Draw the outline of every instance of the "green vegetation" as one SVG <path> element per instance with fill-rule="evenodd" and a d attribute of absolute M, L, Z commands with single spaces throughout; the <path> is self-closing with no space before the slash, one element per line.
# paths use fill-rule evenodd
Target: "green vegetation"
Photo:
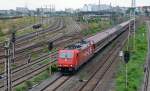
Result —
<path fill-rule="evenodd" d="M 12 68 L 13 69 L 17 67 L 17 65 L 15 64 L 11 64 Z"/>
<path fill-rule="evenodd" d="M 52 74 L 58 71 L 57 65 L 55 64 L 53 64 L 46 69 L 46 70 L 41 73 L 37 75 L 33 78 L 17 86 L 16 86 L 15 90 L 18 91 L 27 91 L 35 85 L 36 85 L 49 78 L 50 78 L 51 72 Z M 42 64 L 46 64 L 50 62 L 51 61 L 53 61 L 51 59 L 47 59 L 43 61 Z"/>
<path fill-rule="evenodd" d="M 4 65 L 2 64 L 0 64 L 0 73 L 4 72 Z"/>
<path fill-rule="evenodd" d="M 31 79 L 19 85 L 14 89 L 17 91 L 28 91 L 28 89 L 32 88 L 32 86 L 36 85 L 49 78 L 50 77 L 50 68 L 51 70 L 51 71 L 54 70 L 52 65 L 51 69 L 50 67 L 48 68 L 44 71 L 38 75 Z M 55 70 L 55 72 L 56 72 L 56 71 Z M 53 73 L 54 72 L 52 72 L 52 73 Z"/>
<path fill-rule="evenodd" d="M 16 32 L 16 36 L 19 36 L 31 33 L 36 31 L 38 31 L 31 28 L 28 29 L 24 29 L 26 30 Z"/>
<path fill-rule="evenodd" d="M 4 36 L 4 32 L 3 34 L 2 30 L 0 26 L 0 36 Z"/>
<path fill-rule="evenodd" d="M 32 52 L 31 55 L 31 59 L 35 59 L 39 57 L 39 53 L 36 53 Z"/>
<path fill-rule="evenodd" d="M 58 72 L 58 68 L 56 64 L 53 64 L 51 67 L 51 72 L 53 73 Z"/>
<path fill-rule="evenodd" d="M 109 21 L 99 21 L 99 22 L 96 20 L 91 20 L 88 25 L 89 25 L 89 29 L 88 30 L 84 30 L 83 29 L 82 34 L 86 36 L 90 34 L 96 34 L 98 32 L 102 31 L 104 29 L 111 27 L 111 25 Z"/>
<path fill-rule="evenodd" d="M 11 29 L 14 25 L 17 29 L 20 28 L 21 28 L 27 25 L 33 24 L 34 23 L 38 21 L 39 20 L 38 17 L 33 18 L 35 17 L 24 17 L 22 18 L 13 19 L 5 20 L 0 20 L 0 27 L 3 29 L 1 30 L 7 29 Z"/>
<path fill-rule="evenodd" d="M 30 81 L 26 81 L 25 83 L 28 88 L 28 89 L 32 88 L 32 82 Z"/>
<path fill-rule="evenodd" d="M 147 40 L 146 33 L 147 35 L 146 26 L 144 25 L 142 25 L 138 30 L 136 33 L 135 44 L 135 48 L 133 52 L 131 54 L 131 58 L 128 64 L 128 87 L 126 90 L 125 85 L 125 67 L 124 65 L 120 65 L 119 68 L 119 70 L 117 74 L 116 87 L 116 91 L 138 91 L 139 88 L 143 79 L 144 70 L 143 69 L 146 58 L 147 50 Z M 131 37 L 130 41 L 134 40 Z M 130 45 L 129 45 L 130 47 L 132 46 Z"/>
<path fill-rule="evenodd" d="M 24 28 L 27 26 L 37 23 L 39 20 L 40 22 L 40 17 L 33 17 L 29 16 L 31 17 L 26 17 L 14 19 L 2 20 L 0 20 L 0 42 L 2 42 L 9 36 L 12 31 L 13 30 L 17 30 L 16 32 L 16 36 L 19 36 L 31 33 L 37 31 L 37 30 L 30 28 Z M 47 23 L 46 23 L 42 25 L 43 30 L 44 29 L 49 27 L 51 25 Z M 50 23 L 51 23 L 51 21 L 47 21 Z M 46 16 L 45 19 L 47 18 Z"/>
<path fill-rule="evenodd" d="M 31 86 L 33 86 L 40 83 L 41 82 L 46 79 L 49 78 L 49 73 L 48 75 L 47 71 L 43 71 L 43 72 L 36 76 L 30 80 L 26 81 L 26 82 L 19 85 L 14 89 L 17 91 L 29 91 L 27 90 L 33 87 Z"/>
<path fill-rule="evenodd" d="M 10 19 L 4 20 L 0 20 L 0 42 L 3 42 L 12 31 L 13 30 L 17 30 L 23 28 L 27 26 L 35 23 L 35 22 L 39 21 L 39 18 L 37 17 L 22 17 L 24 18 Z M 16 35 L 20 35 L 33 32 L 35 30 L 29 29 L 24 29 L 26 30 L 16 31 Z"/>

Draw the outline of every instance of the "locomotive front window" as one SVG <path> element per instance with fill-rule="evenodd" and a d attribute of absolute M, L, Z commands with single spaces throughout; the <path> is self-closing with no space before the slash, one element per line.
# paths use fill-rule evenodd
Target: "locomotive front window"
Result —
<path fill-rule="evenodd" d="M 72 58 L 73 56 L 73 54 L 69 52 L 62 52 L 64 53 L 60 53 L 60 58 Z"/>

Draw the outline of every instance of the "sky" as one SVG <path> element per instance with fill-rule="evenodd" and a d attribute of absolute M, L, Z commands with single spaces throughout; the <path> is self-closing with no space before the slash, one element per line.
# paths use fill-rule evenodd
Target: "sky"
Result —
<path fill-rule="evenodd" d="M 99 0 L 0 0 L 0 10 L 7 9 L 16 9 L 16 7 L 22 7 L 26 6 L 31 9 L 34 9 L 38 7 L 46 7 L 46 4 L 48 8 L 51 4 L 55 5 L 57 11 L 58 10 L 64 10 L 66 8 L 71 8 L 75 9 L 80 8 L 85 4 L 98 4 Z M 116 5 L 128 7 L 131 6 L 131 0 L 100 0 L 101 2 L 101 4 L 106 4 L 110 5 L 110 2 L 112 6 L 118 6 Z M 150 6 L 150 0 L 136 0 L 136 6 Z"/>

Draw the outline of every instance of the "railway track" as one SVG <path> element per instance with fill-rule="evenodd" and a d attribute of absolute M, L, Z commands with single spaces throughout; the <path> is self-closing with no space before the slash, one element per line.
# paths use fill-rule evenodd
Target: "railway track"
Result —
<path fill-rule="evenodd" d="M 38 74 L 47 68 L 47 67 L 48 64 L 39 67 L 40 67 L 28 73 L 23 75 L 23 76 L 20 76 L 20 77 L 13 79 L 13 83 L 15 84 L 13 86 L 15 86 L 18 85 L 20 83 L 24 82 L 24 81 L 33 77 L 33 75 L 30 75 L 33 72 L 37 74 L 33 74 L 35 75 Z M 37 63 L 40 61 L 36 62 L 34 64 L 32 63 L 30 65 L 22 65 L 13 70 L 13 72 L 12 73 L 14 74 L 24 69 L 28 68 L 28 67 Z M 0 86 L 0 88 L 2 88 L 3 89 L 3 85 L 2 86 Z M 59 38 L 56 39 L 58 42 Z M 23 71 L 21 73 L 25 73 Z M 17 76 L 13 76 L 13 77 L 17 77 Z M 39 70 L 41 69 L 41 71 L 38 71 Z M 68 39 L 65 39 L 65 40 L 68 40 Z M 37 70 L 38 72 L 36 72 Z M 30 75 L 29 77 L 28 75 Z M 3 74 L 0 74 L 3 75 Z M 41 64 L 39 63 L 39 64 Z M 63 36 L 62 36 L 63 37 Z M 70 37 L 70 36 L 69 37 Z M 61 37 L 60 37 L 61 38 Z M 43 58 L 43 57 L 42 57 Z M 36 59 L 37 60 L 37 59 Z M 40 60 L 41 61 L 41 60 Z M 42 68 L 42 69 L 41 69 Z M 45 69 L 44 69 L 45 68 Z M 18 74 L 19 75 L 19 74 Z M 22 74 L 21 75 L 22 75 Z M 27 76 L 28 76 L 28 77 Z M 21 80 L 20 80 L 21 79 Z"/>
<path fill-rule="evenodd" d="M 116 41 L 117 45 L 116 47 L 111 50 L 111 52 L 109 52 L 109 56 L 108 54 L 106 58 L 106 56 L 103 58 L 100 59 L 105 59 L 100 61 L 101 62 L 97 61 L 99 63 L 93 64 L 90 64 L 91 68 L 86 65 L 87 66 L 87 70 L 85 66 L 85 70 L 80 72 L 76 74 L 74 75 L 76 76 L 63 76 L 59 74 L 57 75 L 59 76 L 55 76 L 58 78 L 55 78 L 55 81 L 52 77 L 53 81 L 50 80 L 40 85 L 38 86 L 40 87 L 36 87 L 32 89 L 30 90 L 32 91 L 44 91 L 42 90 L 47 91 L 63 91 L 61 90 L 66 91 L 82 91 L 82 90 L 84 91 L 85 88 L 83 87 L 87 86 L 87 83 L 90 82 L 93 77 L 99 70 L 103 68 L 103 64 L 105 64 L 108 66 L 104 68 L 106 69 L 104 70 L 108 70 L 108 68 L 109 68 L 111 64 L 116 64 L 111 61 L 113 60 L 110 60 L 111 55 L 113 55 L 114 54 L 114 50 L 115 52 L 115 56 L 112 57 L 115 57 L 120 49 L 118 48 L 120 48 L 124 45 L 122 43 L 122 46 L 120 46 L 122 41 L 120 42 Z M 85 73 L 83 72 L 87 72 L 89 74 L 85 75 L 89 77 L 85 78 L 85 80 L 81 79 L 79 79 L 80 74 Z M 106 55 L 107 52 L 103 53 L 105 54 L 101 53 L 101 57 L 103 55 Z M 98 69 L 96 70 L 92 70 L 90 73 L 89 70 L 91 69 Z M 99 66 L 93 66 L 97 64 Z M 125 35 L 125 33 L 123 37 L 127 36 Z M 93 60 L 92 60 L 92 63 L 95 61 Z M 120 39 L 122 38 L 118 38 L 118 40 Z M 104 73 L 104 72 L 106 71 L 101 72 Z M 42 85 L 46 84 L 45 85 L 45 86 Z M 104 76 L 103 74 L 102 76 Z M 90 89 L 89 91 L 91 91 Z"/>
<path fill-rule="evenodd" d="M 42 47 L 44 45 L 40 43 L 31 43 L 31 44 L 29 44 L 27 46 L 23 46 L 23 45 L 18 44 L 16 46 L 17 49 L 16 49 L 16 54 L 21 54 L 21 55 L 25 55 L 20 53 L 23 53 L 25 49 L 26 50 L 26 49 L 33 49 L 34 48 Z M 62 26 L 59 28 L 55 30 L 51 31 L 51 33 L 60 30 L 64 27 L 62 20 L 61 23 L 57 25 Z M 54 40 L 48 40 L 47 42 L 45 42 L 46 45 L 48 43 L 48 41 L 54 41 L 55 39 Z M 4 58 L 4 55 L 2 55 L 0 56 L 0 59 Z M 5 62 L 1 62 L 1 64 Z M 76 29 L 76 31 L 79 29 Z M 52 38 L 49 38 L 49 39 L 52 39 Z M 77 25 L 75 27 L 77 27 Z M 19 47 L 18 45 L 20 45 Z M 22 48 L 21 46 L 23 46 Z M 18 57 L 15 57 L 18 58 Z M 17 59 L 14 59 L 17 60 Z M 22 58 L 22 56 L 21 57 Z M 23 44 L 24 44 L 24 43 Z M 26 43 L 27 44 L 27 43 Z"/>
<path fill-rule="evenodd" d="M 45 55 L 41 57 L 40 57 L 34 61 L 28 64 L 24 65 L 21 66 L 17 68 L 12 71 L 12 79 L 13 87 L 23 82 L 28 79 L 29 79 L 42 72 L 43 72 L 43 68 L 45 71 L 47 67 L 48 69 L 49 64 L 52 63 L 54 63 L 56 60 L 50 62 L 50 63 L 44 64 L 45 60 L 49 58 L 49 57 L 48 53 L 47 55 Z M 3 90 L 4 85 L 1 84 L 0 87 L 1 90 Z M 53 53 L 54 56 L 56 53 Z M 2 80 L 0 83 L 3 83 Z M 4 74 L 5 73 L 1 74 L 4 75 Z"/>
<path fill-rule="evenodd" d="M 24 50 L 27 50 L 27 49 L 35 49 L 35 48 L 42 47 L 43 45 L 42 43 L 32 43 L 28 45 L 23 47 L 21 47 L 16 45 L 17 49 L 16 49 L 16 56 L 17 54 L 20 54 L 24 52 Z M 58 24 L 56 24 L 56 26 L 54 26 L 54 28 L 50 29 L 54 31 L 51 31 L 51 34 L 52 32 L 55 32 L 64 28 L 64 25 L 62 19 L 60 22 L 58 22 Z M 1 55 L 0 57 L 1 59 L 4 58 L 4 55 Z M 52 41 L 52 40 L 49 40 L 45 42 L 46 45 L 48 43 L 48 41 Z M 4 62 L 1 62 L 1 63 L 4 63 Z M 52 39 L 51 37 L 50 39 Z M 54 29 L 54 30 L 53 29 Z M 43 33 L 43 32 L 42 32 Z"/>
<path fill-rule="evenodd" d="M 53 41 L 56 41 L 54 42 L 54 46 L 57 48 L 57 47 L 60 47 L 60 45 L 62 45 L 63 44 L 63 46 L 62 47 L 66 46 L 63 43 L 65 43 L 66 42 L 66 44 L 70 44 L 70 43 L 72 44 L 72 43 L 74 43 L 73 41 L 70 41 L 70 40 L 74 40 L 75 41 L 75 40 L 79 40 L 78 35 L 76 37 L 74 33 L 70 34 L 70 36 L 62 36 L 62 37 L 60 37 L 53 40 Z M 37 51 L 37 52 L 43 49 L 42 48 L 41 49 L 38 48 L 37 50 L 34 51 Z M 70 41 L 70 42 L 67 42 L 67 41 Z M 25 64 L 28 62 L 25 62 Z M 22 66 L 22 65 L 19 65 L 19 66 Z M 20 60 L 18 60 L 19 62 Z M 23 54 L 21 55 L 22 56 Z M 78 42 L 76 41 L 76 42 Z M 33 50 L 32 51 L 33 51 Z M 47 54 L 47 53 L 46 53 Z M 17 61 L 17 60 L 16 61 Z M 24 64 L 23 64 L 24 65 Z"/>
<path fill-rule="evenodd" d="M 106 77 L 105 73 L 110 67 L 113 62 L 111 61 L 113 61 L 111 57 L 113 56 L 115 50 L 115 54 L 117 54 L 116 50 L 116 48 L 117 50 L 120 45 L 116 47 L 108 53 L 106 57 L 102 58 L 103 60 L 100 61 L 102 62 L 95 64 L 98 66 L 96 67 L 92 67 L 89 69 L 93 69 L 91 68 L 95 69 L 91 71 L 87 74 L 86 75 L 87 77 L 83 79 L 80 79 L 79 77 L 79 81 L 75 83 L 78 85 L 74 85 L 76 84 L 72 81 L 77 78 L 75 77 L 73 77 L 69 80 L 65 81 L 65 83 L 62 83 L 64 84 L 60 86 L 56 89 L 52 91 L 63 91 L 61 90 L 70 91 L 93 91 L 97 84 L 94 84 L 95 80 L 97 83 L 99 79 L 100 81 L 105 75 Z M 72 86 L 68 87 L 67 86 L 67 85 L 71 85 L 72 83 Z M 49 91 L 49 89 L 48 89 L 44 91 Z M 91 80 L 96 79 L 93 81 Z"/>
<path fill-rule="evenodd" d="M 38 30 L 36 31 L 38 32 L 34 32 L 24 35 L 16 37 L 16 42 L 23 41 L 25 41 L 34 37 L 37 36 L 37 33 L 39 34 L 43 34 L 50 31 L 53 31 L 53 28 L 54 30 L 57 24 L 59 25 L 61 20 L 57 18 L 56 17 L 56 21 L 49 27 L 46 29 Z"/>
<path fill-rule="evenodd" d="M 51 41 L 56 41 L 57 43 L 56 44 L 58 44 L 63 41 L 63 42 L 69 41 L 70 39 L 72 39 L 72 38 L 66 38 L 66 39 L 63 39 L 63 37 L 66 37 L 67 36 L 67 37 L 72 37 L 72 36 L 68 36 L 68 35 L 70 35 L 70 34 L 67 34 L 67 35 L 62 35 L 62 36 L 60 36 L 60 37 L 56 38 L 55 39 L 51 38 L 52 40 Z M 26 54 L 20 54 L 21 55 L 21 58 L 24 58 Z M 40 49 L 38 47 L 40 47 L 40 46 L 36 47 L 34 46 L 34 47 L 32 46 L 35 49 L 37 48 Z M 48 44 L 48 41 L 50 41 L 50 40 L 47 41 L 47 43 L 44 44 Z M 73 34 L 71 33 L 71 35 L 74 35 L 74 33 Z M 42 43 L 41 46 L 43 45 Z M 24 57 L 23 56 L 24 55 Z M 19 60 L 18 61 L 19 62 Z M 62 40 L 63 39 L 63 40 Z M 60 40 L 61 40 L 61 41 Z M 27 49 L 27 48 L 26 48 Z M 39 50 L 38 50 L 39 51 Z M 18 58 L 19 59 L 19 58 Z M 26 62 L 26 61 L 25 61 Z M 24 64 L 23 65 L 24 65 Z"/>
<path fill-rule="evenodd" d="M 22 83 L 27 80 L 30 79 L 36 75 L 39 74 L 45 70 L 49 67 L 49 63 L 45 64 L 41 64 L 45 62 L 41 60 L 44 60 L 49 58 L 49 54 L 45 54 L 47 55 L 42 55 L 44 56 L 40 57 L 31 63 L 30 64 L 26 64 L 19 66 L 16 70 L 15 68 L 12 72 L 13 75 L 12 76 L 13 87 L 14 87 L 19 84 Z M 3 89 L 4 85 L 0 85 L 0 88 Z M 55 60 L 50 63 L 55 63 L 56 62 L 56 58 Z M 51 54 L 54 55 L 56 56 L 56 53 Z M 2 73 L 1 75 L 3 75 Z"/>
<path fill-rule="evenodd" d="M 61 42 L 65 42 L 71 39 L 73 38 L 70 38 L 66 39 L 68 38 L 64 38 L 66 40 L 63 40 L 63 37 L 60 37 L 60 39 L 56 38 L 58 39 L 55 40 L 60 42 L 55 44 L 59 45 Z M 18 67 L 17 68 L 21 67 L 25 65 L 27 65 L 25 64 L 27 63 L 23 64 Z M 61 41 L 58 40 L 60 40 L 61 38 Z M 39 59 L 34 59 L 37 60 Z M 74 34 L 73 33 L 73 35 L 74 35 Z M 70 36 L 69 35 L 69 37 L 70 37 Z M 47 54 L 46 53 L 46 55 L 47 55 Z"/>
<path fill-rule="evenodd" d="M 123 37 L 125 38 L 121 39 L 121 41 L 118 41 L 122 43 L 118 43 L 117 46 L 113 49 L 114 50 L 108 53 L 110 54 L 107 54 L 112 56 L 108 56 L 105 60 L 104 58 L 105 61 L 102 66 L 99 67 L 90 78 L 91 79 L 88 79 L 86 83 L 77 90 L 78 91 L 96 91 L 94 90 L 99 91 L 99 90 L 106 91 L 101 89 L 104 87 L 101 85 L 107 80 L 105 79 L 104 81 L 104 77 L 105 78 L 109 76 L 105 74 L 107 74 L 111 71 L 109 70 L 113 71 L 115 70 L 111 70 L 116 66 L 118 66 L 115 64 L 118 64 L 118 56 L 119 52 L 122 48 L 124 45 L 126 40 L 124 39 L 127 37 L 125 37 L 127 34 Z M 122 40 L 123 42 L 121 42 Z"/>
<path fill-rule="evenodd" d="M 39 74 L 48 68 L 50 63 L 52 64 L 56 62 L 56 59 L 52 61 L 51 62 L 46 64 L 41 64 L 45 61 L 41 61 L 49 58 L 49 55 L 44 55 L 44 56 L 39 58 L 42 58 L 38 61 L 35 61 L 29 64 L 21 66 L 20 68 L 13 70 L 12 74 L 15 74 L 13 75 L 12 76 L 13 80 L 12 78 L 13 86 L 14 87 L 18 85 L 18 84 L 22 83 L 27 80 L 30 79 L 36 75 Z M 3 89 L 4 85 L 1 85 L 0 88 Z M 55 54 L 51 54 L 54 55 L 56 56 L 56 53 L 53 53 Z M 36 60 L 38 60 L 37 58 Z"/>
<path fill-rule="evenodd" d="M 18 85 L 19 83 L 24 82 L 26 80 L 31 78 L 37 74 L 38 74 L 44 70 L 48 67 L 46 65 L 41 66 L 41 68 L 38 68 L 42 70 L 38 70 L 36 69 L 33 71 L 31 73 L 34 73 L 34 75 L 30 76 L 30 73 L 28 73 L 29 74 L 23 77 L 23 76 L 18 79 L 16 81 L 14 80 L 14 82 L 13 81 L 14 85 L 13 86 L 15 86 Z M 42 68 L 42 69 L 41 68 Z M 21 79 L 21 80 L 20 79 Z"/>

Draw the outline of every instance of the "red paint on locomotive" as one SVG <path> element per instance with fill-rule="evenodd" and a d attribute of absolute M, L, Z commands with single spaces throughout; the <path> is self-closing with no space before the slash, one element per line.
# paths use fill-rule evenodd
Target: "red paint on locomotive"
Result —
<path fill-rule="evenodd" d="M 75 45 L 70 46 L 74 48 L 71 48 L 69 47 L 63 50 L 59 50 L 58 64 L 59 70 L 64 71 L 73 71 L 79 69 L 77 68 L 81 66 L 80 65 L 84 64 L 91 55 L 93 54 L 94 50 L 94 44 L 92 44 L 92 42 L 87 41 L 89 42 L 84 41 L 84 43 L 82 43 L 83 41 Z"/>

